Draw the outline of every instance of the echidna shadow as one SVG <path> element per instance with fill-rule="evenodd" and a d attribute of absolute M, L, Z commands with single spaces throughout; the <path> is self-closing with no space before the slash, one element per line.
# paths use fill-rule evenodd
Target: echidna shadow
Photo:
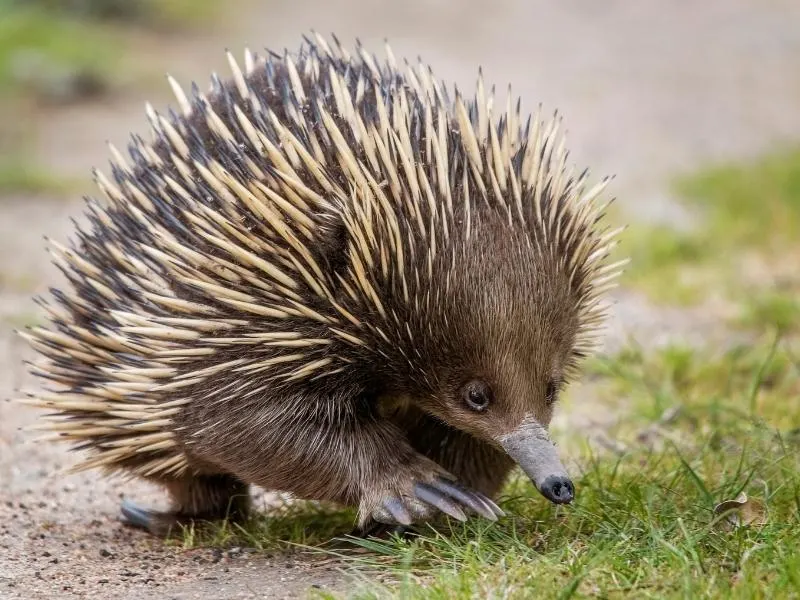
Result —
<path fill-rule="evenodd" d="M 419 523 L 444 513 L 461 520 L 474 513 L 492 520 L 503 514 L 494 501 L 513 465 L 519 465 L 546 499 L 569 504 L 575 491 L 547 433 L 559 391 L 578 374 L 582 359 L 595 349 L 606 314 L 605 294 L 614 284 L 623 263 L 608 264 L 619 231 L 601 225 L 607 179 L 589 187 L 587 174 L 570 168 L 558 117 L 523 119 L 519 103 L 498 111 L 480 79 L 473 99 L 450 93 L 425 64 L 399 67 L 390 53 L 383 63 L 358 45 L 353 53 L 314 34 L 296 54 L 246 54 L 243 70 L 229 54 L 232 79 L 214 77 L 208 95 L 193 86 L 189 96 L 170 78 L 180 112 L 161 115 L 148 106 L 153 142 L 134 135 L 127 158 L 112 147 L 111 177 L 95 172 L 104 199 L 87 198 L 88 223 L 66 247 L 52 241 L 52 255 L 68 282 L 41 301 L 50 322 L 21 333 L 39 353 L 31 369 L 44 383 L 24 401 L 49 410 L 42 426 L 89 455 L 78 467 L 125 473 L 164 484 L 175 510 L 162 514 L 125 504 L 127 519 L 158 534 L 192 519 L 244 518 L 250 513 L 249 484 L 307 499 L 357 506 L 359 525 Z"/>

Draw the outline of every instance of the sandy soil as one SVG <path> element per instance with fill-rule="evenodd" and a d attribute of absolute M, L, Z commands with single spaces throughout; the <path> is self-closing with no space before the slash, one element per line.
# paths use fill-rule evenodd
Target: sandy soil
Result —
<path fill-rule="evenodd" d="M 138 61 L 156 73 L 169 71 L 185 84 L 193 79 L 205 84 L 211 71 L 226 72 L 223 48 L 295 46 L 306 30 L 335 31 L 345 43 L 357 37 L 380 53 L 383 37 L 388 37 L 397 56 L 424 57 L 440 76 L 467 88 L 473 84 L 479 64 L 502 91 L 509 81 L 530 110 L 541 101 L 548 110 L 558 108 L 565 116 L 575 161 L 592 166 L 594 174 L 617 173 L 614 192 L 636 218 L 687 222 L 666 187 L 668 176 L 704 161 L 749 155 L 800 137 L 800 4 L 792 0 L 740 0 L 604 2 L 499 0 L 495 4 L 438 0 L 400 2 L 343 0 L 299 2 L 230 3 L 233 24 L 211 35 L 142 42 Z M 76 460 L 61 447 L 34 443 L 32 434 L 18 431 L 36 416 L 9 403 L 0 403 L 0 598 L 300 598 L 315 586 L 346 591 L 348 584 L 333 567 L 289 557 L 203 550 L 180 553 L 117 523 L 118 504 L 123 492 L 145 501 L 163 499 L 153 490 L 88 474 L 63 478 L 57 471 Z M 28 354 L 10 332 L 34 314 L 30 296 L 58 280 L 43 251 L 42 234 L 65 239 L 79 199 L 54 200 L 26 197 L 0 198 L 0 399 L 27 381 L 19 362 Z M 145 131 L 144 98 L 163 106 L 168 91 L 165 83 L 156 90 L 140 89 L 126 98 L 63 109 L 43 118 L 37 147 L 42 160 L 56 172 L 88 178 L 90 167 L 107 165 L 106 138 L 123 147 L 129 131 Z M 631 335 L 649 346 L 674 337 L 697 342 L 711 342 L 721 335 L 714 311 L 656 310 L 636 294 L 621 291 L 608 342 L 615 348 Z M 587 405 L 575 422 L 585 422 L 593 411 Z"/>

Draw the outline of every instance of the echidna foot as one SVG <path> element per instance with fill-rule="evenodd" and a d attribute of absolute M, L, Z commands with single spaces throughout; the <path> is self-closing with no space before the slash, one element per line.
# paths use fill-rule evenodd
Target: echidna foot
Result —
<path fill-rule="evenodd" d="M 172 514 L 159 512 L 144 508 L 126 499 L 121 504 L 122 521 L 126 524 L 136 528 L 145 530 L 156 535 L 168 535 L 175 525 L 177 525 L 177 518 Z"/>
<path fill-rule="evenodd" d="M 415 522 L 428 520 L 432 514 L 432 509 L 436 509 L 460 521 L 467 521 L 465 510 L 493 521 L 506 515 L 493 501 L 481 493 L 440 477 L 433 480 L 428 483 L 416 482 L 413 487 L 413 497 L 397 495 L 393 495 L 383 499 L 381 505 L 372 511 L 372 518 L 376 521 L 387 524 L 410 525 Z"/>
<path fill-rule="evenodd" d="M 127 499 L 122 501 L 121 510 L 124 523 L 136 528 L 145 530 L 156 536 L 167 537 L 195 524 L 216 519 L 210 518 L 204 518 L 199 515 L 187 515 L 170 512 L 162 512 L 144 508 Z"/>
<path fill-rule="evenodd" d="M 205 522 L 222 521 L 245 521 L 250 513 L 251 501 L 248 485 L 233 476 L 224 474 L 212 475 L 191 475 L 164 482 L 174 507 L 172 511 L 160 512 L 143 508 L 128 500 L 123 501 L 121 509 L 123 519 L 127 524 L 148 531 L 154 535 L 166 537 L 186 527 Z"/>

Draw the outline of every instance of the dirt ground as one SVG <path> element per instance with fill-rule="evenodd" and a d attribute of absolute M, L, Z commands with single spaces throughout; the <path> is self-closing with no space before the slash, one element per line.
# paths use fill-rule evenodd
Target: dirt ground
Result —
<path fill-rule="evenodd" d="M 357 37 L 379 53 L 387 36 L 397 56 L 423 57 L 439 76 L 469 89 L 482 65 L 486 79 L 503 91 L 510 81 L 529 110 L 539 102 L 564 114 L 574 161 L 591 167 L 594 174 L 616 173 L 613 192 L 636 219 L 661 219 L 686 223 L 666 185 L 668 176 L 710 160 L 746 156 L 800 137 L 800 4 L 794 0 L 716 0 L 562 1 L 500 0 L 494 3 L 447 0 L 296 2 L 229 2 L 232 20 L 213 34 L 142 42 L 137 59 L 154 72 L 170 72 L 186 85 L 193 79 L 205 85 L 212 70 L 227 73 L 223 49 L 295 47 L 308 28 L 335 33 L 347 44 Z M 34 443 L 32 434 L 18 431 L 35 419 L 35 412 L 0 402 L 0 598 L 284 598 L 304 596 L 313 586 L 346 591 L 349 585 L 335 567 L 282 556 L 256 556 L 246 551 L 176 551 L 117 523 L 119 500 L 124 493 L 144 502 L 164 500 L 155 490 L 90 474 L 63 477 L 57 471 L 75 461 L 62 447 Z M 0 387 L 0 399 L 27 382 L 19 361 L 28 355 L 11 330 L 35 313 L 30 297 L 58 280 L 43 248 L 42 235 L 65 239 L 80 199 L 0 198 Z M 123 147 L 130 131 L 145 131 L 144 99 L 162 107 L 169 98 L 165 81 L 156 89 L 139 89 L 133 96 L 59 110 L 43 117 L 37 147 L 42 161 L 58 173 L 89 179 L 90 167 L 107 165 L 106 139 Z M 711 310 L 655 309 L 635 293 L 621 291 L 608 340 L 614 348 L 631 335 L 649 346 L 673 337 L 710 344 L 723 335 Z M 586 423 L 605 411 L 586 405 L 574 422 Z"/>

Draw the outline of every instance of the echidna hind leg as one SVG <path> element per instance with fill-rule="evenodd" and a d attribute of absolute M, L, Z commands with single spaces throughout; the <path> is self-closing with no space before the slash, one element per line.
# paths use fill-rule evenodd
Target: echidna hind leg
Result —
<path fill-rule="evenodd" d="M 123 501 L 121 509 L 123 518 L 129 525 L 146 530 L 155 535 L 166 536 L 196 522 L 207 522 L 224 520 L 239 521 L 246 519 L 249 514 L 251 506 L 249 486 L 234 477 L 226 475 L 188 477 L 165 484 L 173 503 L 173 509 L 168 512 L 160 512 L 141 507 L 128 500 Z"/>

